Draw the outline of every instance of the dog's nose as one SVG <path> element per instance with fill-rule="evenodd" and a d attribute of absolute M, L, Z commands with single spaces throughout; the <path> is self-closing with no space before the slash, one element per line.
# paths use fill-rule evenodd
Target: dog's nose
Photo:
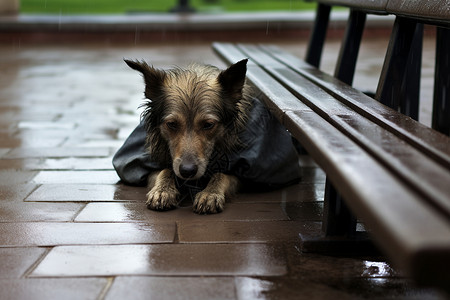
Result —
<path fill-rule="evenodd" d="M 184 163 L 186 164 L 181 164 L 179 168 L 180 175 L 184 178 L 190 178 L 194 177 L 197 173 L 198 169 L 198 167 L 196 164 L 190 163 Z"/>

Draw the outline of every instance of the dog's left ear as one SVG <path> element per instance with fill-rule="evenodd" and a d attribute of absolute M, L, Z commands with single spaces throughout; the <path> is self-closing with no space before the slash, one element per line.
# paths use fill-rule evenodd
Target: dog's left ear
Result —
<path fill-rule="evenodd" d="M 242 91 L 245 81 L 246 76 L 247 66 L 248 59 L 244 59 L 232 65 L 227 69 L 221 72 L 218 77 L 218 81 L 222 88 L 224 93 L 228 96 L 237 101 L 242 98 Z"/>

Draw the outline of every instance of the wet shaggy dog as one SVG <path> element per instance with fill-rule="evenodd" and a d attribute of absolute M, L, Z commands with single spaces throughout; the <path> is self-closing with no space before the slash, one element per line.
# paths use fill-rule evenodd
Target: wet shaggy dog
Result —
<path fill-rule="evenodd" d="M 175 176 L 184 181 L 197 180 L 204 176 L 213 151 L 227 153 L 239 146 L 238 134 L 245 126 L 251 104 L 245 79 L 247 67 L 247 60 L 243 60 L 222 71 L 211 65 L 193 65 L 185 69 L 177 68 L 166 71 L 154 68 L 143 61 L 124 60 L 129 66 L 142 73 L 145 81 L 145 96 L 148 100 L 144 105 L 145 109 L 142 115 L 146 132 L 146 148 L 152 159 L 168 167 L 149 175 L 148 179 L 147 208 L 155 210 L 168 210 L 176 207 L 180 196 L 175 181 Z M 235 193 L 240 183 L 236 176 L 220 173 L 213 173 L 206 187 L 196 194 L 193 205 L 194 212 L 203 214 L 221 212 L 224 208 L 225 198 Z"/>

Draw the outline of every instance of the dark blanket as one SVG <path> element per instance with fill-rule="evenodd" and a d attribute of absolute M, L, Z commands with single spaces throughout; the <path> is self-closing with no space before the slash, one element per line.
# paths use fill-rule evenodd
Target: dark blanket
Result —
<path fill-rule="evenodd" d="M 237 176 L 241 181 L 245 190 L 263 190 L 279 188 L 298 182 L 300 178 L 300 172 L 297 152 L 292 142 L 291 136 L 286 130 L 259 100 L 254 99 L 252 108 L 246 128 L 239 136 L 244 145 L 241 149 L 231 153 L 213 153 L 205 175 L 201 179 L 193 181 L 186 181 L 176 178 L 177 185 L 181 193 L 193 195 L 204 188 L 208 182 L 211 175 L 218 172 Z M 168 167 L 152 160 L 151 156 L 145 151 L 145 140 L 146 134 L 142 121 L 126 140 L 122 147 L 118 150 L 113 159 L 113 165 L 124 184 L 143 186 L 147 184 L 147 178 L 150 173 Z"/>

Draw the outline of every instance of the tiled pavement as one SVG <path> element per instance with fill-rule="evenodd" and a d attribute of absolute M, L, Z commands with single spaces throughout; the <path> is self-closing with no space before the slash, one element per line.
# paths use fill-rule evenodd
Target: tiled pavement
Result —
<path fill-rule="evenodd" d="M 139 75 L 126 67 L 121 61 L 123 57 L 148 59 L 156 66 L 184 65 L 190 61 L 201 61 L 222 66 L 206 43 L 190 45 L 109 46 L 93 44 L 32 46 L 0 45 L 0 228 L 0 299 L 356 299 L 360 298 L 439 299 L 443 296 L 435 291 L 419 289 L 380 257 L 341 257 L 301 253 L 298 249 L 298 233 L 313 233 L 319 230 L 325 175 L 306 157 L 300 157 L 304 175 L 300 184 L 268 193 L 239 194 L 228 203 L 223 213 L 204 216 L 194 214 L 188 202 L 175 210 L 167 212 L 154 212 L 144 208 L 145 188 L 132 187 L 121 184 L 111 165 L 111 156 L 137 123 L 143 87 Z M 367 57 L 367 64 L 360 66 L 363 71 L 380 68 L 375 58 Z M 295 52 L 305 51 L 303 45 L 285 44 Z"/>

